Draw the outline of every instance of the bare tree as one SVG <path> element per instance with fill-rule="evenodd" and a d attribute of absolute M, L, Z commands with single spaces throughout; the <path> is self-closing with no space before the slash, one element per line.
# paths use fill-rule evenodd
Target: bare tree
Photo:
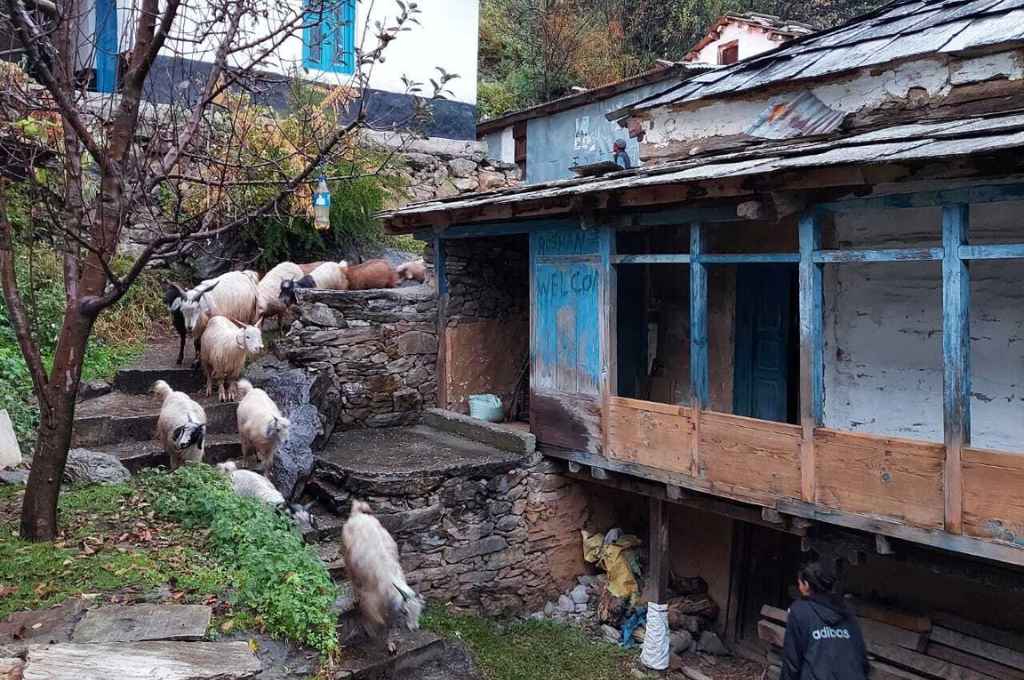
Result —
<path fill-rule="evenodd" d="M 355 76 L 339 86 L 309 115 L 290 117 L 287 130 L 274 115 L 261 115 L 253 104 L 280 63 L 283 46 L 300 39 L 304 30 L 319 31 L 321 16 L 337 11 L 340 0 L 133 0 L 126 14 L 123 0 L 117 2 L 121 37 L 114 54 L 101 55 L 119 61 L 117 93 L 102 96 L 89 91 L 97 50 L 112 50 L 95 37 L 106 18 L 95 15 L 104 4 L 85 0 L 0 0 L 0 34 L 12 33 L 30 78 L 17 77 L 0 62 L 0 166 L 21 168 L 0 181 L 0 279 L 8 315 L 30 373 L 41 417 L 21 520 L 22 538 L 51 541 L 57 529 L 57 501 L 72 433 L 75 402 L 90 334 L 98 315 L 121 299 L 151 261 L 177 255 L 184 245 L 231 232 L 249 220 L 280 211 L 323 165 L 351 151 L 356 134 L 367 124 L 362 94 L 375 64 L 381 61 L 388 44 L 418 21 L 416 4 L 398 2 L 393 16 L 363 28 L 355 56 Z M 65 312 L 49 368 L 41 354 L 15 274 L 15 255 L 26 239 L 44 239 L 63 256 Z M 16 186 L 31 193 L 40 208 L 33 211 L 30 235 L 14 227 L 5 196 Z M 125 274 L 116 275 L 112 264 L 127 229 L 142 246 Z M 264 145 L 251 142 L 253 132 L 284 137 L 288 144 Z M 443 73 L 433 93 L 438 96 L 448 76 Z M 242 190 L 259 201 L 238 201 Z M 409 91 L 419 92 L 419 84 L 408 83 Z"/>

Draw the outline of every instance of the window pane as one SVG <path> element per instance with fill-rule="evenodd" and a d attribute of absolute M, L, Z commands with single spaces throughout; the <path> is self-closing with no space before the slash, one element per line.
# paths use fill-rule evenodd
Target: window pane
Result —
<path fill-rule="evenodd" d="M 321 63 L 321 53 L 323 41 L 323 33 L 322 22 L 318 22 L 310 27 L 309 32 L 308 60 L 313 63 Z M 319 17 L 319 14 L 314 14 L 313 17 Z"/>

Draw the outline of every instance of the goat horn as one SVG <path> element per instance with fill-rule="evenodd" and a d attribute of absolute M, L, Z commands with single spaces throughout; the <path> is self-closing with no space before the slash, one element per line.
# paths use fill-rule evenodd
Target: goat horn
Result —
<path fill-rule="evenodd" d="M 400 587 L 396 584 L 393 583 L 393 585 L 399 593 L 404 601 L 408 601 L 409 597 L 407 593 Z"/>

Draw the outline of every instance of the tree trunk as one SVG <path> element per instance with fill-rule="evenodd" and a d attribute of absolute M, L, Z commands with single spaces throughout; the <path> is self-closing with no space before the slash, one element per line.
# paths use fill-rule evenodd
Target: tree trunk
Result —
<path fill-rule="evenodd" d="M 51 409 L 46 409 L 41 415 L 28 483 L 23 502 L 21 520 L 21 538 L 32 541 L 51 541 L 56 537 L 57 523 L 57 503 L 71 439 L 75 403 L 74 396 L 61 395 L 55 399 Z"/>
<path fill-rule="evenodd" d="M 46 401 L 40 399 L 40 423 L 27 486 L 22 508 L 21 525 L 21 538 L 31 541 L 52 541 L 57 535 L 57 505 L 68 452 L 70 447 L 77 393 L 93 319 L 81 313 L 76 302 L 66 308 L 64 322 L 54 356 L 50 379 L 45 389 Z"/>

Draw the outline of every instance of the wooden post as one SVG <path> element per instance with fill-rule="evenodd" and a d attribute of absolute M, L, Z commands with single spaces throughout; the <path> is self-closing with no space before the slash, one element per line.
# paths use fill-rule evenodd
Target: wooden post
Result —
<path fill-rule="evenodd" d="M 965 204 L 943 206 L 942 228 L 944 253 L 942 262 L 943 284 L 943 346 L 944 368 L 943 394 L 944 436 L 946 450 L 944 483 L 945 499 L 945 528 L 948 533 L 962 534 L 962 489 L 961 466 L 962 449 L 970 443 L 970 356 L 969 311 L 970 284 L 968 264 L 959 257 L 959 246 L 966 245 L 969 226 L 969 206 Z"/>
<path fill-rule="evenodd" d="M 692 411 L 693 430 L 690 444 L 691 458 L 690 467 L 692 477 L 703 478 L 700 447 L 701 411 L 707 408 L 709 399 L 708 348 L 708 295 L 707 270 L 701 259 L 703 251 L 703 238 L 702 225 L 694 222 L 691 226 L 690 253 L 690 404 Z"/>
<path fill-rule="evenodd" d="M 659 498 L 649 497 L 649 538 L 648 542 L 649 554 L 648 571 L 643 597 L 648 602 L 664 603 L 667 598 L 670 564 L 668 503 Z"/>
<path fill-rule="evenodd" d="M 801 217 L 799 225 L 800 258 L 799 271 L 800 382 L 800 406 L 802 431 L 801 452 L 801 494 L 804 501 L 813 503 L 815 499 L 815 475 L 814 430 L 822 423 L 823 407 L 823 366 L 822 265 L 815 263 L 813 257 L 815 251 L 820 249 L 821 239 L 820 217 L 814 212 L 810 212 Z"/>
<path fill-rule="evenodd" d="M 436 236 L 433 241 L 435 274 L 437 291 L 437 333 L 438 353 L 436 365 L 437 393 L 437 408 L 448 409 L 448 378 L 447 355 L 447 309 L 449 297 L 446 267 L 446 250 L 444 242 L 440 236 Z"/>
<path fill-rule="evenodd" d="M 604 371 L 601 392 L 602 421 L 601 425 L 604 456 L 609 454 L 609 423 L 610 399 L 618 394 L 617 373 L 617 269 L 612 263 L 617 249 L 616 237 L 617 233 L 614 226 L 604 227 L 602 235 L 601 267 L 604 284 L 601 293 L 603 299 L 599 309 L 599 317 L 601 321 L 602 349 Z"/>

